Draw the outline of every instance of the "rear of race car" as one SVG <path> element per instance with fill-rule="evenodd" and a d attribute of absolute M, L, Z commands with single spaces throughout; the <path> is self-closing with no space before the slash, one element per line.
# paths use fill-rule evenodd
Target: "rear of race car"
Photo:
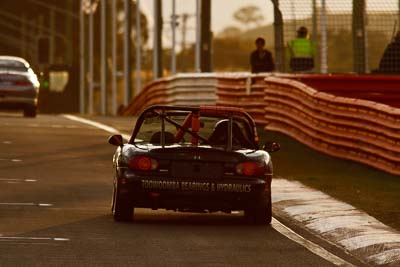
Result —
<path fill-rule="evenodd" d="M 129 144 L 121 145 L 117 150 L 114 156 L 115 177 L 112 209 L 114 217 L 117 221 L 127 221 L 132 220 L 135 207 L 141 208 L 162 209 L 187 212 L 228 212 L 241 210 L 257 224 L 265 224 L 271 222 L 271 182 L 273 173 L 270 155 L 266 151 L 258 150 L 257 146 L 246 140 L 245 145 L 231 141 L 228 145 L 211 144 L 211 138 L 204 138 L 207 134 L 207 120 L 199 122 L 195 133 L 185 128 L 186 122 L 192 120 L 190 113 L 184 116 L 180 124 L 175 116 L 166 117 L 164 121 L 171 122 L 177 132 L 172 134 L 171 143 L 167 143 L 166 128 L 162 120 L 162 138 L 158 135 L 156 139 L 161 139 L 158 143 L 151 138 L 134 131 L 133 138 Z M 229 119 L 219 120 L 216 124 L 233 125 L 233 118 Z M 241 126 L 237 124 L 246 136 L 251 126 Z M 228 136 L 233 140 L 235 127 L 231 126 Z M 189 133 L 190 141 L 183 141 L 185 133 Z M 150 127 L 148 132 L 154 133 L 154 128 Z M 183 136 L 179 134 L 180 130 L 184 132 Z M 167 129 L 171 133 L 174 129 Z M 122 142 L 117 143 L 109 142 L 117 145 Z M 155 121 L 153 117 L 151 123 Z"/>
<path fill-rule="evenodd" d="M 244 210 L 246 214 L 251 216 L 255 223 L 269 223 L 271 219 L 271 191 L 272 165 L 268 154 L 252 152 L 252 157 L 244 156 L 250 151 L 231 151 L 231 152 L 198 148 L 160 148 L 152 149 L 151 153 L 142 154 L 134 148 L 126 148 L 135 150 L 130 157 L 119 162 L 115 182 L 114 204 L 114 214 L 117 220 L 131 220 L 133 211 L 133 207 L 170 210 L 188 212 L 212 212 L 221 211 L 229 213 L 236 210 Z M 124 203 L 122 210 L 115 210 L 118 201 Z"/>

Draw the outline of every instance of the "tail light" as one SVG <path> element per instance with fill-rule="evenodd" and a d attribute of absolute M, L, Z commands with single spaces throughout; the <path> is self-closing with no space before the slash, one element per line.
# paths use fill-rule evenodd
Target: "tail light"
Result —
<path fill-rule="evenodd" d="M 264 174 L 265 172 L 265 164 L 262 162 L 255 162 L 250 161 L 246 162 L 243 162 L 236 165 L 236 172 L 238 175 L 253 176 L 259 176 Z"/>
<path fill-rule="evenodd" d="M 19 80 L 21 81 L 15 81 L 14 84 L 18 86 L 28 86 L 32 84 L 28 81 L 23 81 Z"/>
<path fill-rule="evenodd" d="M 131 169 L 136 170 L 145 171 L 149 171 L 158 169 L 158 164 L 157 160 L 144 156 L 138 156 L 133 158 L 129 161 L 129 165 Z"/>

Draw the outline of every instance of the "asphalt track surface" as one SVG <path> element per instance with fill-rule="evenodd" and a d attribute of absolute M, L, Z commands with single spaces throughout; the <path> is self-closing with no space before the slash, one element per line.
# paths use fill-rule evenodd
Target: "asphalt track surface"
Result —
<path fill-rule="evenodd" d="M 40 115 L 34 119 L 23 118 L 18 114 L 0 113 L 0 266 L 202 266 L 333 266 L 333 264 L 318 256 L 282 235 L 270 226 L 249 226 L 241 214 L 187 214 L 139 209 L 135 211 L 135 223 L 115 223 L 110 214 L 110 202 L 112 190 L 112 164 L 111 159 L 115 148 L 107 144 L 107 133 L 93 127 L 69 120 L 60 116 Z M 131 127 L 127 124 L 119 124 L 121 129 L 128 133 Z"/>

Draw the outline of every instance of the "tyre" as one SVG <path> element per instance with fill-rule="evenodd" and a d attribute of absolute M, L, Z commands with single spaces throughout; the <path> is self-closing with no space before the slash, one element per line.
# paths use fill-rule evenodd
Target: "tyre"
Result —
<path fill-rule="evenodd" d="M 119 195 L 118 188 L 114 186 L 113 198 L 112 207 L 112 214 L 115 221 L 122 222 L 129 222 L 133 221 L 134 212 L 134 208 L 132 204 L 126 199 L 123 198 Z"/>
<path fill-rule="evenodd" d="M 37 113 L 37 108 L 34 106 L 30 106 L 25 108 L 23 113 L 24 117 L 29 117 L 33 118 L 36 117 Z"/>
<path fill-rule="evenodd" d="M 271 194 L 264 192 L 255 202 L 252 206 L 247 208 L 245 211 L 245 216 L 249 218 L 250 219 L 252 224 L 259 225 L 263 225 L 270 224 L 272 219 L 272 211 Z"/>

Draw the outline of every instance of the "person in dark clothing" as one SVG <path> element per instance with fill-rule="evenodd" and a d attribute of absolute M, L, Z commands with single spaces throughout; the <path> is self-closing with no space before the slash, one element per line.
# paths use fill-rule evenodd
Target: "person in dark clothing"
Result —
<path fill-rule="evenodd" d="M 264 49 L 265 44 L 265 40 L 260 37 L 255 40 L 256 49 L 251 53 L 250 57 L 251 73 L 269 72 L 273 71 L 275 68 L 271 52 L 266 49 Z"/>
<path fill-rule="evenodd" d="M 391 74 L 400 74 L 400 31 L 398 31 L 394 39 L 386 48 L 380 61 L 378 72 L 380 73 Z"/>

